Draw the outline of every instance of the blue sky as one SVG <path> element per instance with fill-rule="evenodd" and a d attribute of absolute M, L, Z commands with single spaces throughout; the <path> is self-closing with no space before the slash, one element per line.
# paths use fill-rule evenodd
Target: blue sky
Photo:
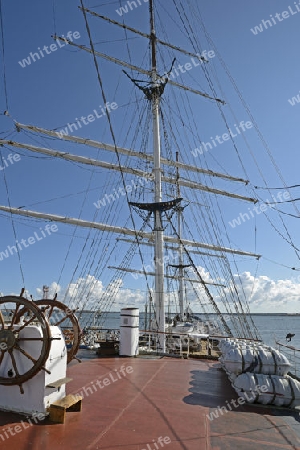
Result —
<path fill-rule="evenodd" d="M 116 163 L 115 155 L 26 132 L 16 133 L 13 120 L 59 131 L 82 116 L 87 116 L 97 110 L 99 114 L 103 103 L 91 55 L 70 46 L 56 49 L 22 68 L 19 62 L 46 46 L 56 43 L 51 36 L 77 32 L 74 43 L 89 46 L 84 20 L 76 2 L 50 1 L 46 3 L 32 0 L 29 6 L 20 0 L 2 2 L 5 65 L 1 58 L 0 111 L 0 131 L 2 136 L 30 144 L 75 153 Z M 227 66 L 251 112 L 287 185 L 299 184 L 299 133 L 300 103 L 293 106 L 287 101 L 300 93 L 298 46 L 300 14 L 293 2 L 282 0 L 279 5 L 269 1 L 238 2 L 233 0 L 208 2 L 192 0 L 188 4 L 199 5 L 206 29 Z M 120 217 L 119 225 L 131 227 L 127 205 L 122 195 L 114 204 L 98 209 L 92 204 L 122 185 L 120 174 L 109 174 L 103 169 L 86 167 L 10 147 L 2 147 L 2 159 L 0 204 L 13 206 L 104 222 Z M 47 222 L 14 217 L 13 224 L 9 215 L 0 213 L 0 252 L 15 244 L 15 240 L 28 239 L 38 232 L 41 238 L 19 252 L 27 291 L 38 297 L 36 289 L 45 284 L 59 283 L 63 292 L 68 283 L 91 276 L 100 293 L 112 278 L 106 265 L 118 265 L 129 246 L 125 243 L 108 255 L 115 236 L 93 233 L 88 237 L 87 231 L 58 224 L 58 230 L 44 235 Z M 274 229 L 263 215 L 255 213 L 251 204 L 222 199 L 220 204 L 232 246 L 264 255 L 259 264 L 251 258 L 235 257 L 248 294 L 254 293 L 251 300 L 253 311 L 299 311 L 300 273 L 289 268 L 300 268 L 300 262 L 293 249 Z M 107 100 L 118 104 L 111 116 L 118 144 L 128 147 L 133 143 L 139 149 L 148 130 L 146 116 L 142 116 L 142 108 L 146 103 L 140 91 L 135 88 L 119 67 L 99 58 L 100 69 Z M 215 185 L 240 194 L 252 195 L 251 186 L 263 186 L 262 174 L 270 188 L 284 186 L 253 126 L 235 138 L 240 157 L 251 183 L 247 188 L 220 181 Z M 147 66 L 149 62 L 147 43 L 128 32 L 126 42 L 124 32 L 88 15 L 96 50 L 127 60 L 138 66 Z M 201 157 L 193 157 L 192 152 L 201 142 L 190 132 L 191 116 L 182 126 L 175 117 L 174 125 L 180 132 L 185 148 L 181 151 L 190 158 L 188 163 L 244 177 L 243 169 L 236 152 L 229 142 L 223 142 Z M 188 94 L 195 127 L 205 143 L 227 131 L 214 102 Z M 251 120 L 224 72 L 220 59 L 218 54 L 209 63 L 213 73 L 217 73 L 222 89 L 216 84 L 216 91 L 221 98 L 224 93 L 228 104 L 224 108 L 229 127 L 234 131 L 234 124 Z M 173 0 L 160 1 L 158 3 L 157 32 L 162 39 L 172 39 L 172 43 L 193 51 L 180 19 L 176 17 Z M 19 293 L 23 282 L 18 255 L 13 254 L 0 262 L 0 291 L 4 293 Z M 84 126 L 74 134 L 112 144 L 106 117 L 102 117 Z M 268 217 L 284 237 L 299 246 L 298 219 L 283 215 L 289 236 L 279 217 L 268 208 Z M 123 15 L 124 22 L 148 33 L 148 3 L 141 0 L 141 5 Z M 123 291 L 124 302 L 132 302 L 135 296 L 140 305 L 146 299 L 145 286 L 128 274 L 124 280 Z M 123 20 L 115 10 L 128 3 L 123 1 L 99 2 L 88 0 L 86 6 L 117 21 Z M 209 88 L 200 68 L 196 67 L 178 77 L 177 81 L 207 92 Z M 161 73 L 170 68 L 173 57 L 177 58 L 174 67 L 191 61 L 189 57 L 160 51 L 158 58 Z M 196 37 L 207 51 L 212 49 L 204 34 L 201 23 L 194 18 L 191 22 Z M 168 105 L 175 106 L 174 88 L 167 86 L 163 100 L 168 120 Z M 241 214 L 250 213 L 254 216 L 232 229 L 229 222 Z M 272 199 L 268 191 L 255 189 L 255 193 L 263 203 Z M 136 132 L 131 119 L 141 117 L 144 128 Z M 145 263 L 151 264 L 151 249 L 143 248 Z M 287 213 L 298 214 L 289 203 L 279 207 Z M 300 198 L 299 189 L 292 189 L 290 198 Z M 142 268 L 137 254 L 133 260 L 133 267 Z M 271 14 L 276 24 L 263 26 L 262 20 L 271 20 Z M 15 152 L 21 155 L 19 161 L 7 158 Z M 4 69 L 6 74 L 7 106 L 4 92 Z M 262 32 L 252 33 L 256 26 L 262 26 Z M 129 184 L 133 176 L 128 175 L 126 179 Z M 7 108 L 10 116 L 2 115 Z M 242 139 L 247 138 L 249 149 Z M 275 197 L 279 191 L 271 191 Z M 102 271 L 96 269 L 98 262 Z"/>

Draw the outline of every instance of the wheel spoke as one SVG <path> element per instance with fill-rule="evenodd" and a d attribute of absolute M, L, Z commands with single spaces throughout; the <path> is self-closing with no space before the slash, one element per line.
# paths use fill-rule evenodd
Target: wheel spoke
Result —
<path fill-rule="evenodd" d="M 13 353 L 13 349 L 11 349 L 10 351 L 9 349 L 10 358 L 11 356 L 12 363 L 15 373 L 15 378 L 18 377 L 20 377 L 20 375 L 17 367 L 15 358 Z"/>
<path fill-rule="evenodd" d="M 4 320 L 1 309 L 0 311 L 0 320 L 3 330 L 5 326 Z"/>
<path fill-rule="evenodd" d="M 19 329 L 15 331 L 19 332 L 24 329 L 27 325 L 33 321 L 36 317 L 34 314 L 30 319 L 23 324 L 20 328 L 17 328 Z"/>
<path fill-rule="evenodd" d="M 48 316 L 48 318 L 49 320 L 53 312 L 54 308 L 55 305 L 51 305 Z"/>
<path fill-rule="evenodd" d="M 19 309 L 21 305 L 19 304 L 17 304 L 15 311 L 12 318 L 11 323 L 8 328 L 8 329 L 12 329 L 17 315 Z"/>
<path fill-rule="evenodd" d="M 32 362 L 35 364 L 38 361 L 30 355 L 16 343 L 14 348 L 19 351 L 25 356 Z"/>
<path fill-rule="evenodd" d="M 0 366 L 2 362 L 5 354 L 5 352 L 1 350 L 2 354 L 1 352 L 0 361 Z"/>
<path fill-rule="evenodd" d="M 20 341 L 42 341 L 45 339 L 41 337 L 39 338 L 27 338 L 23 337 L 25 338 L 19 338 L 15 339 L 19 342 Z"/>
<path fill-rule="evenodd" d="M 59 325 L 68 318 L 69 318 L 67 315 L 66 316 L 56 323 L 53 325 L 58 326 Z"/>

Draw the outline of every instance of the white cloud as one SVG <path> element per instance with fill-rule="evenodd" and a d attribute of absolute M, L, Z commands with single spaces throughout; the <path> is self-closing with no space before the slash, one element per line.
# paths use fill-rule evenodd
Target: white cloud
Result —
<path fill-rule="evenodd" d="M 298 312 L 300 304 L 300 284 L 293 280 L 273 280 L 267 276 L 261 275 L 255 278 L 250 272 L 243 272 L 240 276 L 234 275 L 235 280 L 238 292 L 240 293 L 242 300 L 244 297 L 243 290 L 249 303 L 251 312 Z"/>
<path fill-rule="evenodd" d="M 61 286 L 54 282 L 49 285 L 49 291 L 48 298 L 53 298 L 56 292 L 59 294 L 57 299 L 72 308 L 91 310 L 97 310 L 95 309 L 118 311 L 123 307 L 135 306 L 138 307 L 144 306 L 145 300 L 145 295 L 138 290 L 134 291 L 122 288 L 123 282 L 120 278 L 113 282 L 105 289 L 102 282 L 91 275 L 88 275 L 84 278 L 79 278 L 76 282 L 70 283 L 67 288 L 62 288 Z M 37 288 L 36 290 L 39 298 L 43 297 L 43 288 Z"/>
<path fill-rule="evenodd" d="M 102 281 L 97 279 L 93 275 L 88 275 L 84 278 L 80 278 L 75 282 L 71 283 L 68 288 L 64 288 L 58 285 L 54 282 L 49 286 L 49 298 L 53 298 L 54 294 L 58 293 L 58 299 L 73 308 L 97 310 L 95 309 L 118 311 L 124 307 L 137 307 L 143 310 L 146 302 L 146 298 L 145 293 L 139 290 L 132 290 L 123 286 L 123 280 L 117 279 L 108 287 L 104 287 Z M 244 292 L 249 303 L 251 312 L 299 312 L 300 300 L 300 284 L 295 280 L 274 280 L 264 275 L 257 276 L 256 278 L 249 272 L 244 272 L 239 275 L 234 275 L 237 290 L 240 295 L 242 302 L 244 302 Z M 189 303 L 194 311 L 201 311 L 201 306 L 192 289 L 188 289 L 188 295 Z M 211 283 L 215 281 L 204 267 L 197 267 L 204 281 Z M 168 297 L 171 301 L 172 311 L 178 303 L 178 296 L 177 292 L 166 294 L 166 306 L 168 302 Z M 202 286 L 198 283 L 194 288 L 199 292 L 199 296 L 204 303 L 208 304 L 209 302 L 204 295 Z M 43 293 L 42 288 L 36 288 L 38 298 L 42 298 Z M 215 296 L 215 300 L 219 305 L 221 310 L 221 299 Z M 189 277 L 196 278 L 195 274 Z M 213 288 L 208 286 L 213 293 Z"/>

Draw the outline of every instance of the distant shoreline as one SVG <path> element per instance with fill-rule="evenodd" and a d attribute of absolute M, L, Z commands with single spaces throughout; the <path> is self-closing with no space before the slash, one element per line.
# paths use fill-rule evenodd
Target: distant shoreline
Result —
<path fill-rule="evenodd" d="M 270 313 L 266 312 L 264 313 L 258 312 L 260 313 L 245 313 L 246 315 L 257 316 L 265 315 L 272 316 L 300 316 L 300 313 L 283 313 L 285 312 L 279 313 Z M 101 311 L 100 315 L 101 314 L 120 314 L 120 311 Z M 94 313 L 97 311 L 89 310 L 81 310 L 83 311 L 78 311 L 76 312 L 85 313 Z M 241 315 L 237 313 L 233 313 L 227 314 L 229 313 L 222 313 L 223 315 L 236 316 Z M 196 310 L 193 314 L 197 316 L 200 316 L 205 313 L 201 312 L 196 312 Z M 215 315 L 219 315 L 216 313 L 207 313 L 207 314 L 212 316 Z M 140 313 L 144 314 L 144 310 L 140 310 Z M 171 315 L 175 315 L 177 313 L 171 313 Z"/>

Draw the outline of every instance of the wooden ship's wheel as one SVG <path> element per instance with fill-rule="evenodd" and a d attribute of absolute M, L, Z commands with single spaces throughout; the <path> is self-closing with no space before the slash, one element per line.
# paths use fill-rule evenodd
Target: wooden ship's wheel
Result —
<path fill-rule="evenodd" d="M 59 301 L 55 299 L 45 299 L 34 301 L 34 304 L 37 305 L 48 320 L 51 325 L 56 326 L 60 326 L 64 321 L 69 320 L 71 329 L 62 330 L 64 335 L 67 346 L 67 365 L 75 358 L 79 348 L 82 332 L 77 318 L 73 310 L 69 309 L 66 305 Z M 19 314 L 24 314 L 25 311 L 21 310 Z M 19 315 L 18 315 L 16 320 L 19 320 Z"/>
<path fill-rule="evenodd" d="M 22 394 L 24 393 L 22 384 L 36 375 L 40 370 L 44 370 L 48 372 L 44 365 L 49 355 L 52 339 L 48 320 L 39 307 L 32 302 L 22 297 L 12 296 L 0 297 L 0 384 L 5 385 L 18 385 Z M 34 356 L 22 348 L 22 341 L 40 341 L 41 345 L 39 351 L 39 355 L 34 354 Z M 41 333 L 41 337 L 22 337 L 22 331 L 33 324 L 40 325 Z M 24 355 L 25 359 L 31 361 L 32 365 L 26 369 L 17 366 L 15 355 L 19 352 Z M 5 364 L 5 371 L 3 368 Z"/>
<path fill-rule="evenodd" d="M 44 314 L 45 314 L 51 325 L 59 326 L 65 321 L 69 318 L 71 329 L 64 329 L 63 333 L 65 337 L 66 344 L 68 345 L 67 352 L 67 362 L 68 364 L 75 358 L 78 351 L 82 334 L 82 331 L 77 318 L 74 311 L 70 309 L 64 304 L 60 302 L 55 298 L 52 300 L 48 299 L 44 299 L 33 302 L 41 308 Z"/>

